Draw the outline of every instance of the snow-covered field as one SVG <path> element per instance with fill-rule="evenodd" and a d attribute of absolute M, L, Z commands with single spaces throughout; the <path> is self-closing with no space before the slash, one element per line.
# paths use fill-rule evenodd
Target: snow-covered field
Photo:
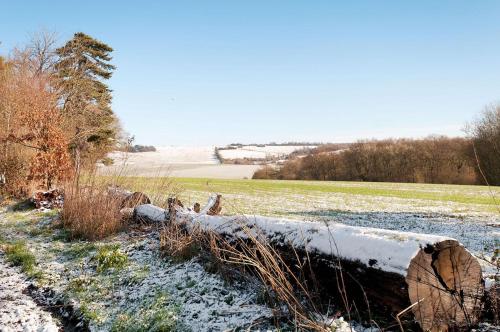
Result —
<path fill-rule="evenodd" d="M 166 147 L 158 147 L 156 152 L 125 153 L 121 152 L 114 152 L 108 155 L 114 160 L 114 165 L 108 166 L 100 165 L 100 174 L 122 174 L 132 176 L 160 176 L 183 177 L 208 178 L 238 179 L 251 178 L 253 174 L 260 166 L 256 165 L 229 165 L 220 164 L 215 155 L 215 146 L 195 147 L 182 147 L 168 146 Z"/>
<path fill-rule="evenodd" d="M 116 164 L 120 164 L 124 162 L 130 165 L 147 164 L 153 166 L 160 166 L 174 164 L 198 164 L 211 165 L 219 163 L 215 155 L 213 146 L 190 147 L 174 146 L 165 146 L 156 148 L 157 151 L 151 152 L 128 153 L 118 152 L 113 152 L 108 156 L 114 159 Z"/>
<path fill-rule="evenodd" d="M 115 163 L 110 166 L 99 165 L 100 174 L 122 174 L 132 176 L 144 176 L 153 177 L 164 176 L 177 177 L 200 178 L 239 179 L 251 178 L 256 170 L 262 166 L 256 165 L 220 164 L 215 153 L 215 146 L 196 146 L 192 147 L 184 146 L 164 146 L 157 147 L 157 151 L 153 152 L 126 153 L 120 152 L 113 152 L 108 155 Z M 309 146 L 244 146 L 238 149 L 224 150 L 219 150 L 220 155 L 225 159 L 253 158 L 257 159 L 276 158 L 281 158 L 295 151 Z"/>
<path fill-rule="evenodd" d="M 313 148 L 316 146 L 304 146 L 300 145 L 296 146 L 274 146 L 269 145 L 263 146 L 247 145 L 249 146 L 243 146 L 236 149 L 219 149 L 220 156 L 225 159 L 234 159 L 247 158 L 256 159 L 277 158 L 281 158 L 285 157 L 291 153 L 295 151 L 300 150 L 306 148 Z"/>

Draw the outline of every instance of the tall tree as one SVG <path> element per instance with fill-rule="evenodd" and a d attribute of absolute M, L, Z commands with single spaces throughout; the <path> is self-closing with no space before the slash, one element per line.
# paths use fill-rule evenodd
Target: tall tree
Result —
<path fill-rule="evenodd" d="M 70 146 L 75 163 L 76 171 L 79 172 L 84 158 L 92 165 L 96 159 L 100 158 L 114 145 L 118 130 L 118 122 L 111 108 L 111 102 L 112 98 L 111 91 L 104 81 L 111 77 L 115 66 L 110 64 L 111 58 L 110 54 L 113 50 L 110 46 L 83 33 L 79 32 L 62 47 L 55 50 L 59 58 L 55 66 L 61 98 L 61 106 L 63 115 L 66 122 L 66 127 L 71 131 Z"/>
<path fill-rule="evenodd" d="M 477 165 L 477 170 L 481 179 L 486 183 L 492 185 L 500 185 L 500 104 L 487 106 L 482 113 L 480 118 L 468 126 L 469 133 L 472 137 L 474 145 L 474 155 Z"/>

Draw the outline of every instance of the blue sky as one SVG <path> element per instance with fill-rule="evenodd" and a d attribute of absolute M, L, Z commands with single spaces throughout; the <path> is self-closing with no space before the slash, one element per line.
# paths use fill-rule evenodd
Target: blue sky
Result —
<path fill-rule="evenodd" d="M 486 104 L 500 100 L 500 1 L 233 1 L 67 1 L 5 1 L 0 8 L 0 54 L 6 55 L 13 46 L 20 46 L 29 39 L 29 33 L 42 29 L 57 31 L 61 43 L 70 38 L 74 32 L 82 31 L 109 44 L 115 49 L 113 62 L 118 68 L 110 82 L 114 95 L 113 107 L 126 130 L 136 136 L 137 143 L 161 145 L 203 145 L 235 142 L 304 141 L 351 141 L 358 138 L 419 137 L 434 134 L 460 135 L 465 122 L 474 118 Z"/>

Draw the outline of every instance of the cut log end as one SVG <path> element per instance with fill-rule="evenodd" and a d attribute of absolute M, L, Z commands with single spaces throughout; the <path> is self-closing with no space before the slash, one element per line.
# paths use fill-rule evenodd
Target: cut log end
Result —
<path fill-rule="evenodd" d="M 415 305 L 411 308 L 423 331 L 446 331 L 452 329 L 462 329 L 476 324 L 479 318 L 484 290 L 481 268 L 476 258 L 455 240 L 446 240 L 420 250 L 410 263 L 406 279 L 410 302 Z"/>

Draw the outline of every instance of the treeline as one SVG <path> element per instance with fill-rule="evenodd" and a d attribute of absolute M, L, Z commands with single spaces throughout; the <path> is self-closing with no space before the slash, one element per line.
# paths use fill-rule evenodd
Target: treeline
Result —
<path fill-rule="evenodd" d="M 464 138 L 430 137 L 425 139 L 398 139 L 361 141 L 343 147 L 336 146 L 331 149 L 319 148 L 305 157 L 292 159 L 284 163 L 281 167 L 275 168 L 268 166 L 256 172 L 253 178 L 257 179 L 318 180 L 339 180 L 354 181 L 437 183 L 464 184 L 475 184 L 479 182 L 473 156 L 472 141 Z"/>
<path fill-rule="evenodd" d="M 112 75 L 115 68 L 110 62 L 113 48 L 83 33 L 75 33 L 73 38 L 62 45 L 58 45 L 53 35 L 45 33 L 35 35 L 25 47 L 12 50 L 9 56 L 0 59 L 0 193 L 19 196 L 27 194 L 35 187 L 50 188 L 60 182 L 76 176 L 87 167 L 91 167 L 115 146 L 120 132 L 118 121 L 111 108 L 111 91 L 105 83 Z"/>
<path fill-rule="evenodd" d="M 240 148 L 246 146 L 256 146 L 260 147 L 271 146 L 313 146 L 326 145 L 328 144 L 317 142 L 297 142 L 291 141 L 289 142 L 285 142 L 279 143 L 275 142 L 265 143 L 250 143 L 246 144 L 240 143 L 232 143 L 221 149 L 231 149 Z"/>
<path fill-rule="evenodd" d="M 117 148 L 118 151 L 129 152 L 129 153 L 148 152 L 155 152 L 156 150 L 155 146 L 139 145 L 135 144 L 137 145 L 125 145 L 127 146 Z"/>

